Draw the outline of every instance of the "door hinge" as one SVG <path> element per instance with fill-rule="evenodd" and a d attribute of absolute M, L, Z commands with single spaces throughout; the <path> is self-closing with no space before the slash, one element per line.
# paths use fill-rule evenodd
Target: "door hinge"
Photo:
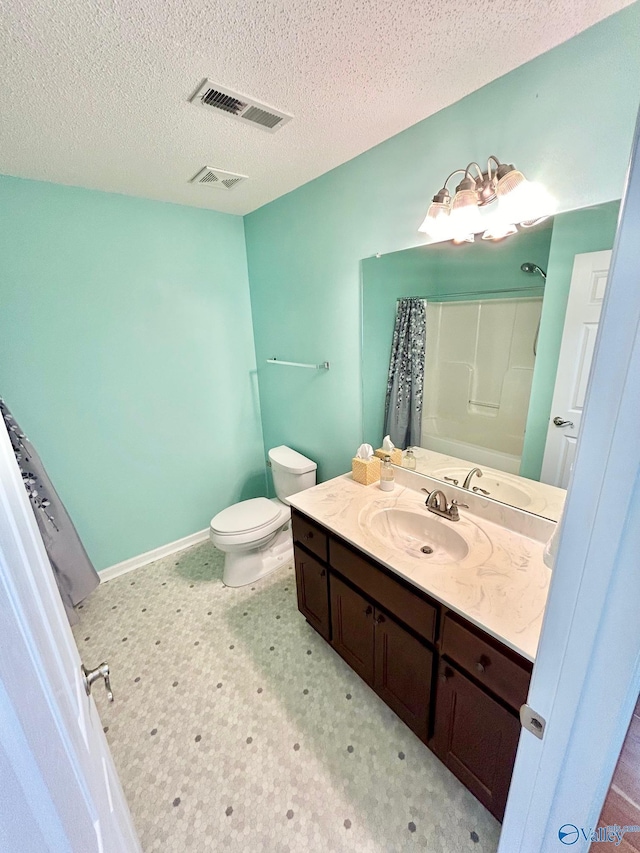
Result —
<path fill-rule="evenodd" d="M 540 739 L 543 739 L 546 723 L 545 719 L 527 704 L 523 704 L 520 709 L 520 719 L 522 727 L 530 732 Z"/>

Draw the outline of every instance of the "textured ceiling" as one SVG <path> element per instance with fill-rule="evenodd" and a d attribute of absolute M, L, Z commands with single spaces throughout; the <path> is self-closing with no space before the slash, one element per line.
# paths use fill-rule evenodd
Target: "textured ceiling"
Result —
<path fill-rule="evenodd" d="M 0 7 L 0 172 L 243 214 L 258 207 L 342 163 L 560 43 L 628 4 L 628 0 L 475 0 L 444 0 L 430 4 L 415 0 L 147 0 L 2 0 Z M 204 77 L 294 115 L 294 119 L 274 135 L 188 103 L 188 98 Z M 227 192 L 187 183 L 204 164 L 250 176 L 250 180 Z"/>

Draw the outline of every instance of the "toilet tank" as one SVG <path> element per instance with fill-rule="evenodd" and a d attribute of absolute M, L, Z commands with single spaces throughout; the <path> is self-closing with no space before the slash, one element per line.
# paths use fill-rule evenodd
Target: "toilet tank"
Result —
<path fill-rule="evenodd" d="M 289 503 L 287 498 L 292 495 L 316 485 L 316 478 L 317 464 L 296 451 L 284 445 L 269 450 L 268 454 L 271 465 L 274 485 L 277 497 L 285 504 Z"/>

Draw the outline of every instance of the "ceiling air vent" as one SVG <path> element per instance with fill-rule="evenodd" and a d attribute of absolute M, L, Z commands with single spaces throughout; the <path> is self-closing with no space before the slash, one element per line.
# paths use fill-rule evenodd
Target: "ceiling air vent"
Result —
<path fill-rule="evenodd" d="M 192 178 L 190 182 L 196 184 L 200 184 L 225 190 L 231 190 L 241 182 L 247 180 L 247 176 L 237 174 L 205 166 Z"/>
<path fill-rule="evenodd" d="M 212 83 L 205 79 L 190 99 L 192 103 L 211 110 L 217 110 L 242 121 L 272 133 L 278 130 L 293 117 L 292 116 L 272 108 L 255 100 Z"/>

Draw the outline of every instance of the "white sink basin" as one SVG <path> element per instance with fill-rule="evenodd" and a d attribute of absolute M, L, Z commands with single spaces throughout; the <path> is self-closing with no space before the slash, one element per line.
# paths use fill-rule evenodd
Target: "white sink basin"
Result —
<path fill-rule="evenodd" d="M 455 522 L 437 519 L 433 514 L 429 515 L 426 510 L 420 513 L 405 509 L 387 508 L 376 512 L 370 520 L 374 532 L 397 545 L 401 544 L 403 548 L 432 557 L 432 562 L 460 562 L 469 554 L 468 542 L 455 530 Z"/>
<path fill-rule="evenodd" d="M 441 519 L 424 508 L 389 506 L 377 501 L 361 514 L 360 521 L 361 527 L 382 544 L 398 549 L 427 564 L 443 565 L 456 564 L 464 566 L 477 565 L 487 559 L 493 548 L 485 533 L 473 522 L 463 517 L 457 522 Z"/>
<path fill-rule="evenodd" d="M 474 487 L 486 490 L 491 498 L 524 509 L 532 503 L 532 495 L 516 481 L 511 479 L 507 474 L 498 476 L 485 473 L 481 478 L 474 476 L 471 482 L 471 492 Z M 457 480 L 460 487 L 461 487 L 470 469 L 454 467 L 444 467 L 432 470 L 431 476 L 442 480 L 446 477 Z M 477 494 L 483 496 L 482 492 L 478 490 Z"/>

